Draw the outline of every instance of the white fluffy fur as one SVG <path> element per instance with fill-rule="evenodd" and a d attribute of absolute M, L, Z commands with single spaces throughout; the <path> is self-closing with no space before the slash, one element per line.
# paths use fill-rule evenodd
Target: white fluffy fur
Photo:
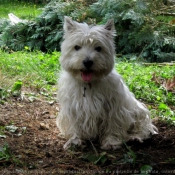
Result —
<path fill-rule="evenodd" d="M 65 149 L 69 148 L 72 144 L 81 145 L 84 140 L 94 139 L 98 138 L 102 149 L 115 149 L 120 147 L 123 141 L 127 141 L 131 139 L 137 139 L 141 141 L 156 133 L 156 127 L 152 124 L 149 111 L 145 106 L 136 99 L 125 84 L 122 78 L 114 69 L 114 63 L 115 49 L 113 39 L 115 32 L 114 25 L 112 20 L 108 21 L 106 25 L 102 26 L 89 26 L 84 23 L 78 23 L 65 16 L 64 28 L 65 34 L 61 49 L 62 53 L 60 60 L 62 66 L 62 70 L 59 81 L 59 89 L 58 98 L 61 106 L 61 110 L 57 119 L 57 125 L 62 133 L 68 140 L 64 146 Z M 94 72 L 91 81 L 87 83 L 82 80 L 81 71 L 86 69 L 82 62 L 86 59 L 93 60 L 93 64 L 90 69 Z M 95 48 L 100 46 L 103 49 L 99 52 L 96 51 Z M 81 46 L 80 50 L 75 50 L 76 45 Z"/>

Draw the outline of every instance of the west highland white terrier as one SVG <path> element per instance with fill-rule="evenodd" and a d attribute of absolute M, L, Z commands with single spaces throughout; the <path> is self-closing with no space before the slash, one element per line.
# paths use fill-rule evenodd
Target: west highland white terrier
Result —
<path fill-rule="evenodd" d="M 134 97 L 133 93 L 131 93 L 120 75 L 114 70 L 115 45 L 113 39 L 115 35 L 114 20 L 109 20 L 105 25 L 95 26 L 89 26 L 85 23 L 79 23 L 74 21 L 68 17 L 65 17 L 64 22 L 64 40 L 61 47 L 61 54 L 60 61 L 62 68 L 59 81 L 59 88 L 58 99 L 61 106 L 60 112 L 57 118 L 57 125 L 65 138 L 70 139 L 64 144 L 64 149 L 68 149 L 73 144 L 80 146 L 84 143 L 85 140 L 98 139 L 102 149 L 116 149 L 121 147 L 122 143 L 132 139 L 136 139 L 142 141 L 157 133 L 157 129 L 152 123 L 148 109 Z"/>

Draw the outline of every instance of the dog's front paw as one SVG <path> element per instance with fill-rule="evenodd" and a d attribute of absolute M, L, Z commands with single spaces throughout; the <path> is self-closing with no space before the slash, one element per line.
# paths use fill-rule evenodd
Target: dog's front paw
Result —
<path fill-rule="evenodd" d="M 101 145 L 101 149 L 108 150 L 112 149 L 113 150 L 120 149 L 121 147 L 122 142 L 117 139 L 116 140 L 113 138 L 107 138 L 103 140 Z"/>
<path fill-rule="evenodd" d="M 132 136 L 128 139 L 131 141 L 137 141 L 141 143 L 143 142 L 143 139 L 140 137 L 136 135 Z"/>
<path fill-rule="evenodd" d="M 83 141 L 77 137 L 73 137 L 71 138 L 64 144 L 63 148 L 66 150 L 74 146 L 78 146 L 78 147 L 82 145 L 83 143 Z"/>

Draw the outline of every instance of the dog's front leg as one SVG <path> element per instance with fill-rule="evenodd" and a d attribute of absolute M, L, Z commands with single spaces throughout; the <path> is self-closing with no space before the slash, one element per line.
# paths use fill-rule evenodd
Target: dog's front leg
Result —
<path fill-rule="evenodd" d="M 123 130 L 121 123 L 114 114 L 112 118 L 111 116 L 111 118 L 107 120 L 106 124 L 102 126 L 101 130 L 105 131 L 104 132 L 104 133 L 100 135 L 100 137 L 101 149 L 108 150 L 112 149 L 115 150 L 121 148 L 121 146 L 123 142 L 122 135 L 124 135 Z"/>
<path fill-rule="evenodd" d="M 63 148 L 66 150 L 72 147 L 73 146 L 82 146 L 84 141 L 77 136 L 78 135 L 74 135 L 64 144 Z"/>
<path fill-rule="evenodd" d="M 108 135 L 102 139 L 101 144 L 101 149 L 108 150 L 112 149 L 115 150 L 121 148 L 122 143 L 121 139 L 120 141 L 117 137 L 110 135 Z"/>

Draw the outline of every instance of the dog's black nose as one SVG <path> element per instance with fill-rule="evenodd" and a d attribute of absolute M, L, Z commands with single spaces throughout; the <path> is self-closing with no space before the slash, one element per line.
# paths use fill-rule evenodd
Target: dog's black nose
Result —
<path fill-rule="evenodd" d="M 88 69 L 89 68 L 93 65 L 93 61 L 88 59 L 87 59 L 83 61 L 84 66 Z"/>

